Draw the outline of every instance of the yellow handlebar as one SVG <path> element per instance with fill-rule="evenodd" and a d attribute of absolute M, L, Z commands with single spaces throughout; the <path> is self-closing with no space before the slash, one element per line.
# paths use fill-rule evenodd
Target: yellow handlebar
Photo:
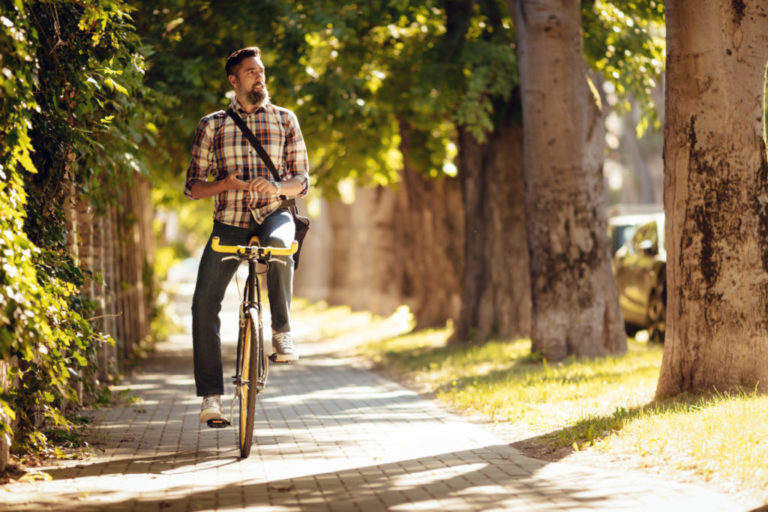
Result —
<path fill-rule="evenodd" d="M 257 253 L 265 257 L 270 255 L 281 256 L 285 256 L 292 255 L 298 251 L 298 244 L 295 240 L 289 248 L 265 247 L 254 245 L 243 246 L 241 245 L 221 245 L 219 237 L 213 237 L 211 247 L 213 251 L 222 253 L 241 254 L 252 254 Z"/>

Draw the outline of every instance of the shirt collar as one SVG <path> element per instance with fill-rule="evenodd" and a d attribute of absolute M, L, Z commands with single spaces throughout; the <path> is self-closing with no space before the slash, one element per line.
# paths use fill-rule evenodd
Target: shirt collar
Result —
<path fill-rule="evenodd" d="M 231 101 L 230 105 L 238 114 L 242 116 L 246 116 L 258 113 L 266 110 L 266 106 L 269 105 L 269 101 L 254 111 L 250 113 L 246 112 L 242 107 L 242 106 L 235 96 Z"/>

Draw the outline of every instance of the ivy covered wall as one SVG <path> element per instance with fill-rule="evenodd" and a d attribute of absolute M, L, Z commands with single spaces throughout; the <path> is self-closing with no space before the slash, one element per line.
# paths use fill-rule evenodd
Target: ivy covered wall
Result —
<path fill-rule="evenodd" d="M 4 461 L 2 446 L 12 442 L 21 451 L 47 449 L 46 430 L 68 426 L 67 410 L 95 397 L 98 386 L 110 377 L 148 332 L 152 297 L 150 263 L 144 254 L 151 254 L 151 214 L 149 187 L 138 146 L 151 136 L 151 100 L 142 84 L 144 67 L 128 7 L 119 0 L 56 1 L 0 0 L 0 217 L 0 468 Z"/>

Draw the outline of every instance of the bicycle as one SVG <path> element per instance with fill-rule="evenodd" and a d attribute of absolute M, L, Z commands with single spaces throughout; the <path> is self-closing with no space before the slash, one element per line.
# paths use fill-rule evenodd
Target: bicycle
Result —
<path fill-rule="evenodd" d="M 230 418 L 234 418 L 235 403 L 238 403 L 237 441 L 242 459 L 249 456 L 253 438 L 256 395 L 264 391 L 267 380 L 270 360 L 275 362 L 275 354 L 267 356 L 264 346 L 261 299 L 261 285 L 257 275 L 267 272 L 257 272 L 257 263 L 268 267 L 272 256 L 291 256 L 298 250 L 298 243 L 294 241 L 290 248 L 263 247 L 259 244 L 258 237 L 253 236 L 247 246 L 229 245 L 221 245 L 219 237 L 213 237 L 211 248 L 215 252 L 234 254 L 224 259 L 235 259 L 248 262 L 248 275 L 244 288 L 239 313 L 239 325 L 235 373 L 233 380 L 235 389 L 230 412 Z M 208 421 L 208 427 L 221 428 L 228 426 L 231 422 L 221 419 Z"/>

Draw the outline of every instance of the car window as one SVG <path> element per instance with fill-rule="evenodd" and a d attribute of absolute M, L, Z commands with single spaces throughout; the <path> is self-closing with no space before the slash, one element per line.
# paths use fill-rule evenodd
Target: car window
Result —
<path fill-rule="evenodd" d="M 641 253 L 649 251 L 653 253 L 658 253 L 658 236 L 657 221 L 652 221 L 637 227 L 632 240 L 633 251 L 636 253 Z"/>
<path fill-rule="evenodd" d="M 634 233 L 635 229 L 635 226 L 631 224 L 624 224 L 622 225 L 617 225 L 612 227 L 612 234 L 611 234 L 613 249 L 612 247 L 614 253 L 628 242 Z"/>

